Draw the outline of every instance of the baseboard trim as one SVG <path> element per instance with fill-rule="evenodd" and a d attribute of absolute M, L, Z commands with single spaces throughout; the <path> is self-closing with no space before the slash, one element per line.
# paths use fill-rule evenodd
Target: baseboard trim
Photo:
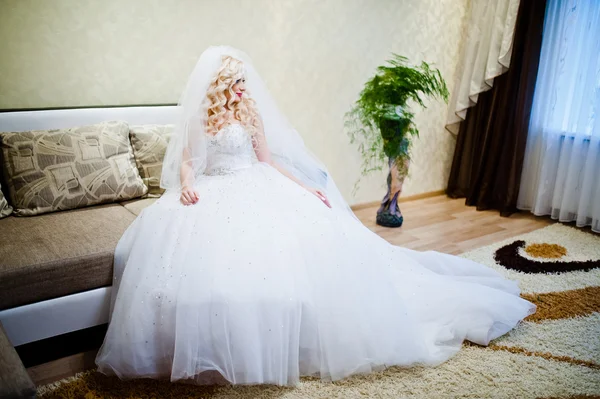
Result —
<path fill-rule="evenodd" d="M 399 200 L 400 203 L 423 199 L 437 196 L 445 194 L 445 190 L 438 190 L 430 192 L 422 193 L 404 197 L 400 197 Z M 380 201 L 374 201 L 352 205 L 351 208 L 354 211 L 360 210 L 362 209 L 375 207 L 380 205 Z"/>

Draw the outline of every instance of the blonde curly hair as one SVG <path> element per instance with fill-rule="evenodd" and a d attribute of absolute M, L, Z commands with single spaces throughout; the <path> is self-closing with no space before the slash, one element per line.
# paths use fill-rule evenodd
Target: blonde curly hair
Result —
<path fill-rule="evenodd" d="M 232 111 L 235 119 L 239 120 L 244 127 L 253 135 L 258 131 L 260 124 L 259 116 L 255 101 L 251 99 L 247 90 L 239 101 L 236 101 L 236 95 L 232 88 L 237 81 L 244 78 L 244 67 L 243 62 L 230 56 L 223 56 L 221 66 L 212 80 L 207 91 L 205 102 L 205 108 L 207 111 L 207 126 L 206 131 L 210 134 L 216 134 L 225 124 L 228 120 L 226 118 L 227 108 Z M 229 101 L 224 93 L 229 92 Z"/>

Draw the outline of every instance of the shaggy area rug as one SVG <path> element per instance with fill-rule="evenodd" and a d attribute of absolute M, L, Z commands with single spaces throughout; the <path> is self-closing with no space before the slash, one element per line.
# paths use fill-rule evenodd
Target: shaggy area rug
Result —
<path fill-rule="evenodd" d="M 367 375 L 357 376 L 333 383 L 305 378 L 297 388 L 283 388 L 271 386 L 238 386 L 202 387 L 149 380 L 122 381 L 104 376 L 92 370 L 38 389 L 39 398 L 208 398 L 212 399 L 281 398 L 538 398 L 600 398 L 600 236 L 559 224 L 555 224 L 548 227 L 461 255 L 490 266 L 509 278 L 519 281 L 523 296 L 538 305 L 538 311 L 508 334 L 496 340 L 486 348 L 466 343 L 458 354 L 442 365 L 431 368 L 420 367 L 408 368 L 391 367 L 384 371 Z"/>

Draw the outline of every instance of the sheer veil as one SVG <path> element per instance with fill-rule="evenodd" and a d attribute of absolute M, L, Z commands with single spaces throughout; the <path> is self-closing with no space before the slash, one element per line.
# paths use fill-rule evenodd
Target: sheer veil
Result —
<path fill-rule="evenodd" d="M 164 158 L 160 186 L 168 190 L 181 190 L 181 170 L 191 175 L 193 181 L 204 178 L 203 174 L 207 164 L 207 154 L 206 149 L 207 135 L 205 131 L 206 110 L 203 105 L 209 85 L 221 64 L 223 56 L 230 56 L 243 62 L 245 70 L 246 84 L 246 92 L 254 99 L 263 121 L 266 140 L 274 160 L 308 186 L 323 190 L 327 195 L 333 207 L 346 210 L 352 214 L 350 208 L 335 185 L 331 176 L 323 164 L 306 148 L 302 139 L 298 133 L 290 124 L 275 103 L 265 84 L 253 66 L 250 58 L 243 52 L 228 46 L 211 46 L 202 53 L 190 77 L 179 101 L 180 111 L 174 133 L 171 138 Z"/>

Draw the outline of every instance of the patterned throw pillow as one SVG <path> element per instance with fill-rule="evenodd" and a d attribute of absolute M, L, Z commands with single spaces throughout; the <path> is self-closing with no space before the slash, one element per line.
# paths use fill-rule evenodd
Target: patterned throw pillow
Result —
<path fill-rule="evenodd" d="M 0 219 L 10 215 L 12 212 L 12 208 L 8 203 L 2 191 L 0 189 Z"/>
<path fill-rule="evenodd" d="M 134 164 L 133 153 L 129 139 L 129 125 L 124 122 L 111 121 L 94 125 L 64 129 L 21 132 L 10 132 L 0 133 L 0 145 L 9 195 L 16 215 L 23 216 L 77 208 L 108 202 L 114 202 L 139 197 L 148 192 Z"/>
<path fill-rule="evenodd" d="M 148 192 L 147 197 L 159 197 L 165 190 L 160 187 L 160 181 L 163 161 L 167 146 L 175 125 L 136 125 L 130 127 L 130 137 L 134 152 L 136 162 L 140 176 L 148 188 Z"/>

